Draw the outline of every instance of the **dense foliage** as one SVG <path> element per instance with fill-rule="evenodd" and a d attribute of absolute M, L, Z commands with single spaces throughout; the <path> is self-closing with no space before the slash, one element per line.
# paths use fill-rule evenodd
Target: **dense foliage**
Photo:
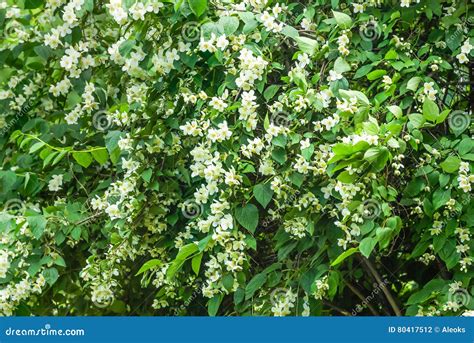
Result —
<path fill-rule="evenodd" d="M 221 0 L 110 0 L 3 0 L 0 4 L 0 236 L 0 313 L 4 315 L 401 315 L 470 315 L 474 309 L 473 254 L 474 202 L 472 198 L 474 146 L 469 105 L 469 62 L 474 54 L 474 12 L 469 1 L 420 0 L 310 1 L 245 0 L 241 2 Z"/>

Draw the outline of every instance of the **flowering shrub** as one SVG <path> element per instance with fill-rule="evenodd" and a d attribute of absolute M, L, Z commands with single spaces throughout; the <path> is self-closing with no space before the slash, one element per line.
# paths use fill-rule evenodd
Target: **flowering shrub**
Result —
<path fill-rule="evenodd" d="M 327 315 L 458 315 L 474 310 L 473 252 L 474 203 L 472 197 L 474 146 L 471 130 L 469 62 L 474 54 L 473 12 L 467 1 L 422 0 L 316 1 L 285 2 L 248 0 L 242 2 L 199 0 L 112 0 L 108 2 L 89 0 L 3 0 L 0 4 L 0 162 L 0 313 L 4 315 Z"/>

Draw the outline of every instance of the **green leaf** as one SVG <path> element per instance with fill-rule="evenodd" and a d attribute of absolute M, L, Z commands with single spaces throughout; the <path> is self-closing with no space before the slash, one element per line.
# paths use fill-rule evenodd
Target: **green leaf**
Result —
<path fill-rule="evenodd" d="M 58 270 L 55 268 L 48 268 L 43 271 L 43 275 L 47 283 L 51 286 L 56 282 L 59 276 Z"/>
<path fill-rule="evenodd" d="M 366 257 L 368 258 L 373 250 L 376 244 L 377 244 L 377 240 L 373 238 L 367 237 L 360 242 L 359 247 L 360 252 Z"/>
<path fill-rule="evenodd" d="M 76 226 L 71 232 L 71 236 L 74 240 L 78 240 L 80 238 L 82 231 L 82 229 L 78 226 Z"/>
<path fill-rule="evenodd" d="M 237 207 L 235 211 L 236 221 L 241 225 L 252 233 L 254 233 L 259 221 L 259 214 L 258 210 L 256 206 L 252 204 L 248 204 L 243 207 Z"/>
<path fill-rule="evenodd" d="M 42 235 L 46 227 L 47 221 L 43 216 L 39 215 L 34 215 L 36 216 L 31 216 L 27 217 L 27 221 L 32 232 L 34 237 L 38 240 Z"/>
<path fill-rule="evenodd" d="M 72 154 L 74 159 L 82 166 L 85 168 L 86 168 L 92 163 L 93 159 L 91 156 L 91 154 L 87 152 L 75 152 Z"/>
<path fill-rule="evenodd" d="M 366 65 L 364 66 L 363 66 L 357 70 L 354 76 L 354 79 L 357 79 L 362 77 L 366 75 L 373 69 L 373 66 L 371 65 Z"/>
<path fill-rule="evenodd" d="M 267 275 L 264 273 L 259 273 L 254 276 L 247 285 L 245 289 L 245 299 L 249 299 L 253 297 L 254 293 L 261 287 L 263 286 L 267 279 Z"/>
<path fill-rule="evenodd" d="M 442 189 L 437 189 L 433 194 L 433 205 L 434 211 L 435 211 L 447 203 L 451 197 L 451 190 L 449 189 L 446 190 Z"/>
<path fill-rule="evenodd" d="M 418 88 L 418 86 L 421 81 L 421 78 L 419 77 L 413 77 L 408 81 L 407 85 L 407 89 L 411 90 L 415 93 Z"/>
<path fill-rule="evenodd" d="M 381 69 L 377 69 L 367 74 L 367 79 L 371 81 L 374 80 L 375 80 L 381 77 L 387 73 L 386 71 Z"/>
<path fill-rule="evenodd" d="M 45 146 L 45 143 L 43 142 L 40 142 L 33 144 L 29 150 L 29 153 L 32 154 L 40 149 L 44 146 Z"/>
<path fill-rule="evenodd" d="M 312 38 L 302 37 L 296 37 L 295 40 L 297 43 L 299 48 L 302 52 L 306 53 L 310 56 L 314 55 L 316 52 L 319 46 L 316 40 L 310 39 Z"/>
<path fill-rule="evenodd" d="M 244 240 L 247 246 L 254 250 L 255 252 L 257 249 L 257 244 L 256 239 L 252 236 L 247 234 Z"/>
<path fill-rule="evenodd" d="M 474 140 L 470 138 L 464 138 L 459 144 L 456 149 L 462 157 L 463 156 L 467 154 L 474 149 Z"/>
<path fill-rule="evenodd" d="M 285 25 L 282 30 L 281 33 L 286 36 L 291 38 L 296 39 L 298 36 L 299 38 L 299 33 L 297 29 L 296 30 L 293 26 L 287 25 Z"/>
<path fill-rule="evenodd" d="M 332 267 L 337 265 L 341 263 L 347 258 L 357 252 L 358 252 L 359 249 L 357 248 L 351 248 L 345 251 L 336 258 L 331 264 Z"/>
<path fill-rule="evenodd" d="M 200 252 L 203 252 L 205 250 L 209 243 L 212 238 L 212 235 L 209 235 L 207 236 L 198 242 L 198 248 Z"/>
<path fill-rule="evenodd" d="M 423 104 L 423 115 L 425 119 L 433 122 L 436 121 L 439 116 L 439 109 L 435 102 L 432 101 L 426 98 Z"/>
<path fill-rule="evenodd" d="M 107 151 L 106 148 L 102 148 L 104 149 L 99 149 L 91 151 L 91 153 L 94 158 L 99 164 L 104 165 L 108 160 L 109 156 Z"/>
<path fill-rule="evenodd" d="M 224 16 L 219 19 L 218 23 L 223 29 L 224 33 L 228 36 L 232 35 L 238 28 L 239 26 L 239 22 L 238 18 L 231 16 Z"/>
<path fill-rule="evenodd" d="M 53 162 L 52 164 L 53 166 L 60 162 L 63 157 L 68 153 L 66 152 L 68 151 L 64 150 L 60 152 L 59 153 L 56 157 L 55 157 Z"/>
<path fill-rule="evenodd" d="M 437 292 L 442 290 L 448 281 L 446 280 L 438 279 L 434 279 L 430 281 L 423 287 L 423 289 L 415 293 L 410 296 L 407 302 L 407 305 L 422 303 L 429 299 L 433 292 Z"/>
<path fill-rule="evenodd" d="M 344 29 L 346 29 L 350 27 L 352 23 L 352 20 L 350 16 L 344 13 L 336 11 L 332 11 L 337 24 L 338 24 L 338 26 Z"/>
<path fill-rule="evenodd" d="M 43 168 L 44 168 L 49 165 L 49 164 L 52 160 L 55 157 L 60 153 L 56 151 L 49 153 L 45 159 L 44 158 L 43 164 Z M 26 181 L 25 182 L 26 184 Z"/>
<path fill-rule="evenodd" d="M 162 264 L 161 260 L 155 259 L 151 259 L 143 264 L 142 266 L 135 275 L 137 275 L 136 276 L 141 274 L 144 273 L 150 269 L 154 267 L 159 266 Z"/>
<path fill-rule="evenodd" d="M 54 261 L 55 264 L 59 266 L 66 267 L 66 263 L 63 257 L 58 255 L 58 257 L 57 255 Z"/>
<path fill-rule="evenodd" d="M 453 156 L 449 156 L 441 163 L 440 164 L 440 165 L 443 170 L 444 171 L 448 173 L 456 173 L 459 168 L 461 161 L 458 157 Z"/>
<path fill-rule="evenodd" d="M 342 98 L 349 100 L 354 97 L 361 103 L 368 106 L 370 105 L 370 101 L 369 100 L 365 94 L 359 91 L 351 90 L 346 90 L 340 89 L 339 92 Z"/>
<path fill-rule="evenodd" d="M 199 17 L 207 10 L 208 4 L 207 0 L 188 0 L 188 3 L 191 10 L 197 17 Z"/>
<path fill-rule="evenodd" d="M 299 188 L 303 183 L 305 178 L 304 175 L 297 172 L 293 172 L 289 177 L 290 181 L 296 186 Z"/>
<path fill-rule="evenodd" d="M 134 40 L 127 40 L 122 43 L 119 48 L 119 52 L 121 56 L 125 57 L 131 52 L 133 48 L 136 44 L 136 41 Z"/>
<path fill-rule="evenodd" d="M 224 286 L 229 292 L 233 290 L 232 289 L 234 284 L 234 279 L 232 275 L 230 274 L 226 274 L 222 279 L 222 283 Z"/>
<path fill-rule="evenodd" d="M 395 231 L 392 228 L 388 227 L 378 227 L 376 231 L 376 234 L 377 240 L 379 244 L 380 249 L 383 249 L 387 247 L 392 237 L 392 233 Z"/>
<path fill-rule="evenodd" d="M 343 59 L 344 58 L 338 57 L 335 62 L 334 65 L 334 70 L 339 73 L 343 73 L 351 70 L 351 69 L 350 65 Z"/>
<path fill-rule="evenodd" d="M 245 298 L 245 291 L 241 288 L 239 288 L 235 291 L 234 296 L 234 301 L 236 305 L 240 304 Z"/>
<path fill-rule="evenodd" d="M 145 181 L 149 183 L 151 179 L 153 172 L 152 168 L 147 168 L 149 169 L 144 170 L 141 174 L 142 179 Z"/>
<path fill-rule="evenodd" d="M 192 260 L 192 269 L 196 275 L 199 275 L 200 268 L 202 259 L 203 257 L 203 253 L 202 253 L 195 255 Z"/>
<path fill-rule="evenodd" d="M 278 250 L 278 252 L 277 256 L 279 261 L 284 260 L 296 247 L 298 243 L 297 241 L 291 241 L 287 244 L 286 244 Z"/>
<path fill-rule="evenodd" d="M 25 0 L 24 4 L 24 8 L 27 9 L 35 9 L 40 7 L 44 4 L 44 0 Z"/>
<path fill-rule="evenodd" d="M 216 295 L 208 301 L 208 312 L 209 316 L 216 316 L 222 300 L 222 295 Z"/>
<path fill-rule="evenodd" d="M 16 184 L 17 178 L 16 173 L 11 171 L 4 171 L 0 170 L 0 180 L 2 181 L 0 185 L 0 192 L 5 193 L 13 189 L 15 182 Z"/>
<path fill-rule="evenodd" d="M 194 253 L 198 251 L 199 251 L 199 247 L 195 243 L 191 243 L 181 247 L 177 255 L 175 260 L 181 260 L 183 261 L 188 257 Z"/>
<path fill-rule="evenodd" d="M 423 115 L 422 115 L 418 113 L 413 113 L 408 115 L 409 120 L 412 125 L 416 128 L 422 128 L 426 121 Z"/>
<path fill-rule="evenodd" d="M 393 106 L 388 106 L 387 108 L 397 119 L 402 117 L 403 115 L 403 113 L 400 107 L 396 105 L 391 105 Z"/>
<path fill-rule="evenodd" d="M 271 185 L 268 183 L 262 183 L 257 185 L 253 187 L 253 193 L 256 199 L 265 209 L 267 205 L 268 205 L 272 198 L 273 194 L 273 190 L 271 189 Z"/>
<path fill-rule="evenodd" d="M 372 147 L 367 150 L 364 155 L 364 159 L 368 161 L 373 167 L 376 171 L 379 171 L 383 169 L 389 157 L 389 153 L 387 148 L 385 147 Z"/>
<path fill-rule="evenodd" d="M 280 86 L 278 85 L 269 85 L 271 86 L 267 87 L 263 94 L 266 101 L 268 101 L 272 99 L 278 91 L 280 88 Z"/>
<path fill-rule="evenodd" d="M 174 278 L 175 274 L 179 271 L 184 263 L 188 257 L 198 251 L 199 251 L 199 247 L 196 243 L 191 243 L 181 247 L 175 259 L 171 264 L 167 271 L 167 278 L 170 279 Z"/>
<path fill-rule="evenodd" d="M 449 109 L 445 110 L 441 112 L 436 120 L 437 125 L 438 124 L 443 122 L 451 112 L 451 111 L 452 110 Z"/>

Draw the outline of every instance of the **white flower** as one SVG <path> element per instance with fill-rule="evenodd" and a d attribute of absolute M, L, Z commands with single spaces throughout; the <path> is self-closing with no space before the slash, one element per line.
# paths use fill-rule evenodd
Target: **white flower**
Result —
<path fill-rule="evenodd" d="M 215 109 L 220 112 L 223 112 L 228 106 L 223 100 L 217 97 L 213 97 L 209 103 L 209 105 L 213 107 Z"/>
<path fill-rule="evenodd" d="M 362 4 L 354 3 L 352 4 L 354 7 L 354 13 L 363 13 L 364 9 L 364 5 Z"/>
<path fill-rule="evenodd" d="M 114 204 L 107 206 L 106 212 L 112 220 L 116 219 L 121 218 L 121 212 L 118 206 L 119 205 Z"/>
<path fill-rule="evenodd" d="M 389 76 L 385 75 L 384 74 L 382 82 L 386 85 L 390 85 L 392 84 L 392 80 Z"/>
<path fill-rule="evenodd" d="M 403 7 L 409 7 L 411 2 L 411 0 L 401 0 L 400 6 Z"/>
<path fill-rule="evenodd" d="M 329 72 L 328 81 L 336 81 L 342 79 L 343 75 L 333 70 L 330 70 Z"/>
<path fill-rule="evenodd" d="M 301 150 L 308 148 L 310 145 L 310 141 L 308 137 L 307 139 L 300 142 L 301 148 Z"/>
<path fill-rule="evenodd" d="M 225 35 L 223 35 L 219 37 L 216 42 L 216 47 L 222 50 L 225 50 L 229 43 Z"/>
<path fill-rule="evenodd" d="M 9 258 L 8 253 L 6 250 L 0 250 L 0 278 L 5 278 L 7 273 L 10 266 Z"/>
<path fill-rule="evenodd" d="M 466 40 L 461 47 L 461 52 L 464 54 L 468 55 L 470 52 L 474 47 L 474 46 L 470 44 L 469 40 Z"/>
<path fill-rule="evenodd" d="M 208 132 L 208 138 L 213 142 L 217 142 L 215 141 L 221 142 L 230 138 L 232 134 L 232 132 L 228 129 L 227 122 L 225 121 L 221 123 L 218 126 L 219 129 L 210 129 Z"/>
<path fill-rule="evenodd" d="M 63 183 L 63 175 L 53 175 L 52 179 L 49 181 L 48 186 L 49 190 L 55 192 L 60 190 Z"/>
<path fill-rule="evenodd" d="M 456 56 L 457 60 L 458 58 L 459 63 L 463 64 L 469 62 L 469 60 L 465 53 L 461 53 Z"/>

